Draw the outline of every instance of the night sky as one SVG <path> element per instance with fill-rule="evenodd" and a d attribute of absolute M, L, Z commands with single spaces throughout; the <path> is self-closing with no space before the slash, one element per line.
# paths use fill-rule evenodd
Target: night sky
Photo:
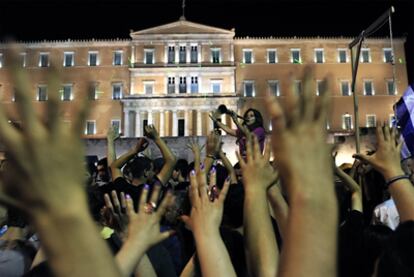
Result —
<path fill-rule="evenodd" d="M 408 0 L 329 0 L 207 0 L 186 0 L 185 16 L 187 20 L 199 23 L 228 29 L 235 28 L 237 37 L 244 36 L 344 36 L 355 37 L 394 4 L 396 10 L 392 19 L 394 37 L 407 36 L 406 48 L 407 62 L 410 82 L 414 83 L 414 0 Z M 129 38 L 129 30 L 139 30 L 176 21 L 182 14 L 181 4 L 182 0 L 72 0 L 1 0 L 0 5 L 0 39 L 12 38 L 25 41 L 34 40 L 108 38 Z M 389 36 L 388 23 L 372 36 Z"/>

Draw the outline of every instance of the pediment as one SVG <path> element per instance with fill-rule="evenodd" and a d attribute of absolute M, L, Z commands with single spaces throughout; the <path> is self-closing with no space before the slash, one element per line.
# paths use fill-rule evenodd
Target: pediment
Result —
<path fill-rule="evenodd" d="M 192 22 L 185 20 L 180 20 L 175 22 L 146 29 L 130 33 L 131 38 L 132 37 L 148 36 L 155 35 L 182 35 L 203 34 L 210 35 L 208 34 L 221 35 L 225 35 L 233 37 L 235 34 L 234 30 L 229 30 L 210 26 Z"/>

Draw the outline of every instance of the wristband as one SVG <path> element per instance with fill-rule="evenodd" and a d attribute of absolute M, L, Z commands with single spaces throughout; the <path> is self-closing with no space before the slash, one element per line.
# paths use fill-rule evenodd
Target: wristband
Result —
<path fill-rule="evenodd" d="M 395 182 L 402 179 L 410 179 L 409 176 L 410 175 L 398 175 L 400 176 L 396 176 L 386 181 L 386 186 L 388 189 L 390 185 Z"/>
<path fill-rule="evenodd" d="M 214 160 L 216 160 L 216 157 L 214 155 L 210 154 L 209 154 L 205 156 Z"/>

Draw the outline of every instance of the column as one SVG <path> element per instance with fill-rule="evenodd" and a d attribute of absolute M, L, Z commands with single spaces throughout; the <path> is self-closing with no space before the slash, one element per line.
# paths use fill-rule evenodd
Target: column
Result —
<path fill-rule="evenodd" d="M 135 47 L 133 44 L 131 47 L 131 59 L 132 67 L 135 62 Z"/>
<path fill-rule="evenodd" d="M 148 115 L 147 119 L 148 121 L 148 125 L 153 124 L 153 115 L 152 110 L 148 110 Z"/>
<path fill-rule="evenodd" d="M 178 135 L 178 125 L 177 114 L 177 110 L 173 110 L 172 113 L 172 132 L 173 132 L 172 136 L 177 137 Z"/>
<path fill-rule="evenodd" d="M 186 47 L 186 62 L 188 65 L 191 61 L 191 55 L 190 57 L 191 53 L 191 44 L 187 44 Z"/>
<path fill-rule="evenodd" d="M 129 110 L 125 110 L 124 113 L 124 131 L 123 133 L 125 137 L 129 137 L 130 136 L 129 131 Z"/>
<path fill-rule="evenodd" d="M 174 49 L 175 51 L 175 63 L 179 63 L 179 49 L 180 45 L 178 44 L 176 44 Z"/>
<path fill-rule="evenodd" d="M 160 125 L 159 130 L 159 134 L 161 137 L 165 136 L 165 132 L 164 117 L 164 112 L 162 109 L 160 112 L 160 122 L 159 127 Z"/>
<path fill-rule="evenodd" d="M 138 111 L 136 113 L 136 137 L 142 137 L 143 133 L 142 135 L 142 128 L 141 124 L 142 120 L 142 112 Z"/>
<path fill-rule="evenodd" d="M 186 76 L 186 83 L 187 89 L 187 93 L 191 93 L 191 76 Z"/>
<path fill-rule="evenodd" d="M 202 58 L 201 52 L 202 48 L 202 44 L 200 42 L 197 46 L 197 52 L 198 50 L 197 56 L 198 54 L 198 63 L 201 63 L 202 62 L 201 58 Z"/>
<path fill-rule="evenodd" d="M 197 125 L 196 123 L 197 132 L 197 136 L 202 136 L 202 112 L 199 110 L 197 110 L 197 116 L 196 114 L 197 120 Z"/>
<path fill-rule="evenodd" d="M 166 45 L 164 48 L 164 63 L 167 64 L 168 62 L 168 47 L 170 46 Z"/>
<path fill-rule="evenodd" d="M 212 121 L 209 117 L 208 123 L 209 121 L 208 126 L 209 126 L 208 129 L 208 133 L 210 133 L 214 128 L 214 124 L 213 119 Z M 205 111 L 208 113 L 210 113 L 210 111 Z"/>
<path fill-rule="evenodd" d="M 191 110 L 187 110 L 185 111 L 184 112 L 184 136 L 189 136 L 189 117 L 191 116 L 189 116 L 192 111 Z"/>

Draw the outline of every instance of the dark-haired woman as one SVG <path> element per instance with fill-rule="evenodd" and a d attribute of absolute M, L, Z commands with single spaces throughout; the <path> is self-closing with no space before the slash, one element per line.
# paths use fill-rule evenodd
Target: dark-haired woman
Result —
<path fill-rule="evenodd" d="M 228 134 L 237 138 L 237 144 L 239 145 L 239 149 L 240 153 L 243 157 L 246 156 L 246 134 L 253 133 L 258 139 L 261 151 L 263 151 L 266 132 L 263 126 L 263 118 L 261 114 L 258 110 L 250 108 L 244 113 L 242 122 L 240 122 L 235 112 L 231 111 L 230 115 L 237 127 L 237 129 L 232 129 L 225 124 L 218 121 L 214 115 L 210 115 L 210 118 L 216 123 L 218 127 L 222 129 Z"/>

